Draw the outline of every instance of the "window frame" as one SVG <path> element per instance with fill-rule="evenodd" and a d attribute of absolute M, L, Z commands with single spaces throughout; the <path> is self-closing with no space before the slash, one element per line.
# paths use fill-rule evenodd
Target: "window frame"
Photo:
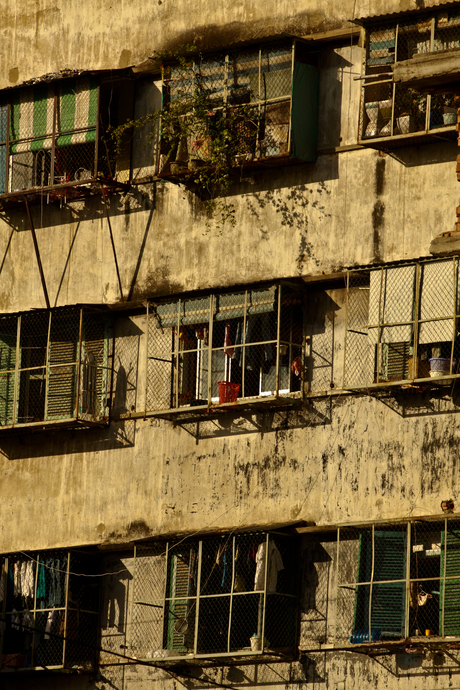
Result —
<path fill-rule="evenodd" d="M 47 551 L 9 553 L 0 556 L 0 576 L 3 599 L 0 603 L 1 616 L 5 623 L 0 626 L 0 672 L 44 670 L 55 671 L 78 667 L 94 671 L 97 662 L 100 607 L 99 596 L 99 577 L 89 578 L 89 574 L 98 575 L 98 558 L 94 552 L 59 549 Z M 93 608 L 82 607 L 79 600 L 82 596 L 92 598 Z M 84 616 L 86 621 L 91 621 L 90 630 L 84 628 L 84 641 L 81 635 L 81 620 Z M 21 652 L 4 654 L 4 650 L 22 644 Z M 86 650 L 92 646 L 92 652 L 89 659 Z M 55 647 L 62 643 L 61 654 Z M 79 640 L 83 651 L 77 652 Z M 13 616 L 20 616 L 19 620 L 13 622 Z M 47 659 L 59 663 L 45 663 Z M 29 652 L 24 653 L 30 641 Z M 77 629 L 77 639 L 72 639 Z M 92 635 L 92 643 L 87 643 Z M 79 578 L 79 573 L 86 575 Z"/>
<path fill-rule="evenodd" d="M 406 93 L 419 90 L 419 97 L 423 96 L 423 83 L 402 82 L 393 72 L 393 67 L 398 65 L 422 62 L 425 54 L 428 59 L 442 52 L 442 39 L 437 34 L 449 28 L 449 24 L 438 23 L 446 13 L 453 12 L 460 14 L 460 7 L 440 7 L 419 13 L 404 13 L 395 20 L 389 16 L 360 20 L 364 27 L 364 36 L 362 70 L 361 76 L 362 82 L 358 138 L 359 145 L 371 147 L 388 147 L 433 141 L 433 135 L 442 134 L 450 138 L 456 138 L 456 116 L 452 115 L 448 124 L 437 122 L 442 114 L 436 100 L 454 91 L 449 86 L 448 77 L 444 78 L 440 92 L 441 96 L 429 94 L 434 90 L 432 85 L 427 85 L 426 101 L 417 105 L 417 111 L 424 115 L 424 126 L 415 122 L 414 106 L 408 107 Z M 415 32 L 422 24 L 427 26 L 429 49 L 416 52 L 408 60 L 399 44 L 406 45 L 398 36 L 403 36 L 414 27 Z M 387 88 L 386 98 L 381 99 L 377 96 L 366 97 L 366 89 L 377 94 Z M 458 34 L 456 41 L 460 44 L 459 21 L 452 19 L 452 27 Z M 396 119 L 404 115 L 405 119 L 400 125 Z M 393 38 L 388 38 L 384 32 L 393 32 Z M 380 33 L 381 40 L 372 42 L 371 37 L 377 38 Z M 375 124 L 372 128 L 371 115 L 375 120 Z M 366 136 L 366 130 L 369 126 L 371 130 Z M 378 56 L 371 58 L 371 52 Z M 452 80 L 454 86 L 457 74 Z M 395 110 L 401 111 L 399 117 Z M 366 103 L 369 107 L 366 114 Z M 374 132 L 380 126 L 380 131 Z"/>
<path fill-rule="evenodd" d="M 334 646 L 385 645 L 397 644 L 409 639 L 413 642 L 422 637 L 424 642 L 439 642 L 447 638 L 451 640 L 460 639 L 460 625 L 452 621 L 452 611 L 458 611 L 460 598 L 460 525 L 458 518 L 443 516 L 432 516 L 412 521 L 376 522 L 337 526 L 337 547 L 335 568 L 336 584 L 336 624 L 334 636 Z M 412 612 L 413 592 L 419 587 L 428 586 L 434 582 L 439 582 L 437 612 L 432 622 L 439 625 L 439 634 L 427 639 L 424 631 L 416 631 L 417 619 Z M 419 554 L 427 561 L 435 562 L 439 557 L 438 574 L 431 571 L 429 576 L 420 576 L 416 564 Z M 393 625 L 399 616 L 401 634 L 391 631 L 386 633 L 380 628 L 393 619 Z M 440 543 L 431 544 L 434 535 L 440 535 Z M 363 534 L 369 548 L 363 552 Z M 350 578 L 354 564 L 356 568 L 356 577 Z M 347 625 L 350 639 L 345 643 Z M 352 617 L 349 609 L 352 604 L 355 609 Z M 362 623 L 367 617 L 367 624 Z"/>
<path fill-rule="evenodd" d="M 454 256 L 391 264 L 348 270 L 346 278 L 346 304 L 342 390 L 350 390 L 397 386 L 416 381 L 437 385 L 448 384 L 451 380 L 459 377 L 458 368 L 460 353 L 457 332 L 460 316 L 460 283 L 459 258 Z M 441 377 L 432 376 L 428 368 L 428 354 L 431 347 L 431 358 L 449 359 L 449 366 Z M 382 375 L 386 354 L 402 360 L 396 370 L 400 373 L 389 377 Z M 375 354 L 371 353 L 371 339 L 375 346 Z M 435 348 L 440 350 L 438 354 L 432 354 Z M 432 319 L 430 310 L 437 312 Z M 408 346 L 407 351 L 402 349 L 403 344 Z M 451 303 L 444 308 L 444 301 Z"/>
<path fill-rule="evenodd" d="M 294 544 L 298 544 L 297 537 L 283 532 L 234 533 L 198 539 L 191 538 L 135 546 L 131 619 L 131 653 L 138 658 L 162 663 L 176 660 L 189 661 L 193 659 L 218 659 L 225 663 L 225 659 L 249 657 L 255 660 L 263 654 L 265 661 L 270 652 L 283 661 L 296 655 L 298 607 L 299 603 L 297 572 L 291 572 L 287 577 L 289 592 L 278 591 L 280 575 L 270 581 L 273 557 L 273 567 L 279 573 L 296 564 Z M 251 542 L 257 543 L 257 561 L 261 546 L 271 557 L 262 559 L 260 572 L 249 588 L 241 589 L 237 563 L 247 559 L 245 548 Z M 273 615 L 286 615 L 288 608 L 291 612 L 287 631 L 278 634 L 287 644 L 272 649 L 267 638 L 274 624 Z M 220 593 L 207 593 L 203 591 L 214 573 L 225 589 Z M 212 631 L 216 632 L 214 620 L 220 616 L 225 630 L 225 642 L 213 640 Z M 244 602 L 255 616 L 254 622 L 243 620 L 237 600 Z M 239 643 L 251 626 L 258 628 L 244 637 L 244 648 L 232 648 L 231 636 L 236 634 Z M 181 580 L 178 585 L 178 558 L 182 559 Z M 190 591 L 193 570 L 195 593 Z M 250 640 L 252 635 L 262 642 L 253 644 Z M 162 645 L 160 649 L 152 647 L 152 640 Z M 223 561 L 225 552 L 231 563 Z M 223 643 L 227 651 L 218 651 Z M 181 627 L 185 619 L 188 627 Z M 291 548 L 289 561 L 286 555 Z M 158 596 L 148 596 L 156 591 Z M 154 576 L 158 582 L 151 582 Z M 146 610 L 152 613 L 146 617 Z M 216 558 L 222 560 L 217 565 Z"/>
<path fill-rule="evenodd" d="M 303 400 L 304 390 L 305 348 L 306 343 L 304 302 L 305 286 L 279 282 L 267 287 L 256 287 L 235 292 L 215 293 L 187 298 L 177 298 L 173 301 L 148 302 L 146 315 L 145 388 L 144 415 L 175 415 L 182 412 L 201 414 L 213 407 L 232 408 L 239 405 L 268 404 L 284 399 L 286 403 Z M 224 359 L 223 376 L 233 364 L 226 359 L 234 357 L 225 354 L 226 347 L 224 337 L 221 343 L 215 345 L 216 327 L 234 320 L 239 322 L 242 334 L 240 343 L 233 342 L 233 350 L 242 352 L 240 389 L 237 397 L 228 402 L 220 402 L 214 380 L 217 354 L 221 352 Z M 184 329 L 203 325 L 207 327 L 208 344 L 204 350 L 206 377 L 201 389 L 205 393 L 200 399 L 198 387 L 193 396 L 184 397 L 183 382 L 183 362 L 196 354 L 198 368 L 192 376 L 197 377 L 204 348 L 197 345 L 190 347 L 180 338 Z M 245 357 L 251 348 L 272 348 L 275 352 L 273 364 L 267 374 L 260 370 L 259 392 L 249 391 L 244 387 L 252 381 L 247 373 Z M 269 314 L 273 315 L 272 327 L 275 335 L 271 338 L 257 337 L 247 340 L 250 319 L 264 318 Z M 156 346 L 155 337 L 165 336 L 171 330 L 172 346 L 160 352 L 152 349 Z M 163 367 L 164 371 L 162 387 L 163 393 L 159 393 L 155 383 L 161 379 L 157 370 L 156 377 L 152 374 L 152 366 Z M 289 329 L 289 338 L 281 337 L 287 313 L 291 314 Z M 263 389 L 264 381 L 269 379 L 269 373 L 274 374 L 275 387 Z M 299 371 L 294 379 L 292 364 L 296 357 L 299 361 Z M 301 316 L 300 324 L 292 316 L 297 308 Z M 191 312 L 187 313 L 187 304 L 198 305 Z M 296 327 L 301 336 L 298 342 L 294 338 Z M 287 375 L 289 386 L 283 385 Z M 217 307 L 224 302 L 226 306 Z"/>
<path fill-rule="evenodd" d="M 210 117 L 220 114 L 225 118 L 226 110 L 237 110 L 239 106 L 252 106 L 257 112 L 256 135 L 252 152 L 238 154 L 235 167 L 251 166 L 260 161 L 265 164 L 271 161 L 280 163 L 283 159 L 293 158 L 315 162 L 318 136 L 318 89 L 319 79 L 315 56 L 307 42 L 294 38 L 273 42 L 266 41 L 261 47 L 248 46 L 237 51 L 228 49 L 220 52 L 201 55 L 196 59 L 191 55 L 187 64 L 188 76 L 183 82 L 190 84 L 194 81 L 205 87 L 210 103 Z M 179 176 L 184 179 L 190 172 L 185 163 L 194 157 L 204 164 L 210 156 L 208 148 L 212 143 L 211 123 L 205 132 L 200 132 L 195 140 L 189 135 L 190 141 L 182 141 L 177 145 L 178 151 L 171 156 L 160 133 L 160 142 L 157 173 L 159 177 Z M 273 89 L 273 83 L 266 82 L 265 75 L 276 74 L 276 69 L 270 72 L 270 52 L 279 50 L 286 45 L 286 59 L 290 64 L 290 82 L 288 90 L 283 95 L 267 96 Z M 162 103 L 163 110 L 173 101 L 174 73 L 177 63 L 166 61 L 162 69 Z M 267 116 L 269 107 L 289 103 L 289 114 L 286 126 L 288 131 L 284 140 L 280 135 L 280 127 L 275 114 L 272 122 Z M 256 75 L 253 68 L 248 69 L 245 78 L 245 69 L 238 67 L 239 61 L 252 55 L 252 61 L 257 61 L 257 80 L 250 81 Z M 193 95 L 185 95 L 186 89 L 182 88 L 177 98 L 184 100 L 193 99 Z M 270 127 L 278 132 L 273 135 L 273 141 L 267 140 L 266 131 Z M 249 81 L 245 88 L 248 100 L 244 98 L 244 89 L 239 82 L 247 77 Z M 256 97 L 251 97 L 254 81 L 258 81 Z M 298 123 L 302 117 L 302 108 L 305 112 L 305 119 L 301 128 Z M 212 81 L 222 83 L 219 88 L 213 90 Z M 170 163 L 178 163 L 178 170 L 170 170 Z M 214 66 L 221 63 L 221 71 L 216 75 Z M 286 150 L 275 152 L 277 146 Z M 232 93 L 237 95 L 232 101 Z M 299 87 L 293 88 L 298 81 Z"/>
<path fill-rule="evenodd" d="M 0 435 L 16 428 L 38 430 L 53 426 L 61 427 L 103 425 L 108 424 L 108 406 L 112 378 L 111 337 L 111 321 L 108 315 L 86 308 L 76 307 L 51 309 L 2 316 L 0 320 L 0 375 Z M 97 400 L 97 409 L 87 405 L 88 397 L 93 402 Z M 88 382 L 93 385 L 91 389 L 87 389 Z M 86 361 L 91 356 L 91 365 Z"/>

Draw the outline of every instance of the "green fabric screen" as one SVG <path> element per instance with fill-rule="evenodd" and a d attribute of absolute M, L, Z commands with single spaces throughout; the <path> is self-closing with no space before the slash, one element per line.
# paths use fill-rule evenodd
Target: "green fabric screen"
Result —
<path fill-rule="evenodd" d="M 45 84 L 29 89 L 15 91 L 11 100 L 10 133 L 11 153 L 18 153 L 51 149 L 54 117 L 56 120 L 56 146 L 94 142 L 96 137 L 97 111 L 97 81 L 93 78 L 81 78 L 62 81 L 59 85 Z M 55 94 L 57 95 L 55 112 Z"/>
<path fill-rule="evenodd" d="M 194 299 L 187 299 L 180 302 L 167 303 L 157 305 L 154 310 L 159 318 L 156 324 L 156 328 L 176 327 L 179 319 L 180 325 L 187 325 L 208 323 L 210 316 L 210 297 Z M 221 320 L 243 317 L 245 308 L 245 292 L 216 295 L 214 303 L 214 319 Z M 271 287 L 247 292 L 246 306 L 247 314 L 258 314 L 275 311 L 276 302 L 276 285 Z"/>
<path fill-rule="evenodd" d="M 311 65 L 301 63 L 296 61 L 294 65 L 291 120 L 291 157 L 315 163 L 317 156 L 318 126 L 318 99 L 319 77 L 318 69 Z"/>

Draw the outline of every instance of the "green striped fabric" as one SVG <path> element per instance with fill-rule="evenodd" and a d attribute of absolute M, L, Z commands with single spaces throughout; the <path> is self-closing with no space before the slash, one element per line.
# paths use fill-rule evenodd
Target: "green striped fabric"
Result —
<path fill-rule="evenodd" d="M 41 85 L 33 88 L 15 92 L 11 102 L 10 136 L 11 146 L 11 153 L 18 153 L 51 149 L 52 141 L 55 91 L 53 85 Z M 62 146 L 84 143 L 94 142 L 96 137 L 97 109 L 97 81 L 93 78 L 64 80 L 56 89 L 57 98 L 56 103 L 56 146 Z"/>

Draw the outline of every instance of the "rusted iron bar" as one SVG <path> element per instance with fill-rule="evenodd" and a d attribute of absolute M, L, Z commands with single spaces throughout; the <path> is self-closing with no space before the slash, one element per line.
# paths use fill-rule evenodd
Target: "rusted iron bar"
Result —
<path fill-rule="evenodd" d="M 43 290 L 45 299 L 46 306 L 49 311 L 50 308 L 50 303 L 45 279 L 42 266 L 36 235 L 28 201 L 27 196 L 24 196 L 25 203 L 33 241 L 36 256 Z"/>

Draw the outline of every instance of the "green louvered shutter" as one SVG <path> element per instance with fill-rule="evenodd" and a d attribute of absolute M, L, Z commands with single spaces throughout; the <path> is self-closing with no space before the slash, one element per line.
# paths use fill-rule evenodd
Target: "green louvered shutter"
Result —
<path fill-rule="evenodd" d="M 442 607 L 443 597 L 444 599 L 444 635 L 460 635 L 460 530 L 447 529 L 447 539 L 444 530 L 441 535 L 441 559 L 440 572 L 442 577 L 444 573 L 444 562 L 445 560 L 446 578 L 451 578 L 455 577 L 455 579 L 446 579 L 445 588 L 445 592 L 443 592 L 444 587 L 442 581 L 440 589 L 440 631 L 442 631 L 443 614 Z"/>
<path fill-rule="evenodd" d="M 0 426 L 9 425 L 13 423 L 14 411 L 14 392 L 16 353 L 16 333 L 7 333 L 9 324 L 0 322 Z"/>
<path fill-rule="evenodd" d="M 363 585 L 356 588 L 354 623 L 354 632 L 369 629 L 369 604 L 371 607 L 371 629 L 378 630 L 383 639 L 396 639 L 404 636 L 405 582 L 387 582 L 391 580 L 404 580 L 406 576 L 406 531 L 374 531 L 374 572 L 372 590 L 370 585 Z M 372 533 L 369 529 L 360 534 L 358 576 L 358 582 L 370 582 L 372 575 Z"/>
<path fill-rule="evenodd" d="M 53 420 L 74 418 L 76 397 L 78 344 L 80 312 L 75 310 L 70 313 L 66 312 L 62 314 L 53 314 L 51 318 L 51 324 L 48 361 L 48 379 L 46 409 L 46 419 Z"/>
<path fill-rule="evenodd" d="M 167 648 L 182 653 L 193 647 L 196 606 L 196 600 L 180 599 L 180 597 L 194 596 L 194 591 L 191 573 L 196 557 L 196 552 L 193 548 L 185 550 L 182 554 L 173 555 L 171 560 L 170 581 L 170 597 L 174 597 L 174 600 L 169 602 L 169 612 L 166 623 Z M 179 619 L 186 619 L 189 625 L 185 634 L 176 631 L 175 624 Z"/>

